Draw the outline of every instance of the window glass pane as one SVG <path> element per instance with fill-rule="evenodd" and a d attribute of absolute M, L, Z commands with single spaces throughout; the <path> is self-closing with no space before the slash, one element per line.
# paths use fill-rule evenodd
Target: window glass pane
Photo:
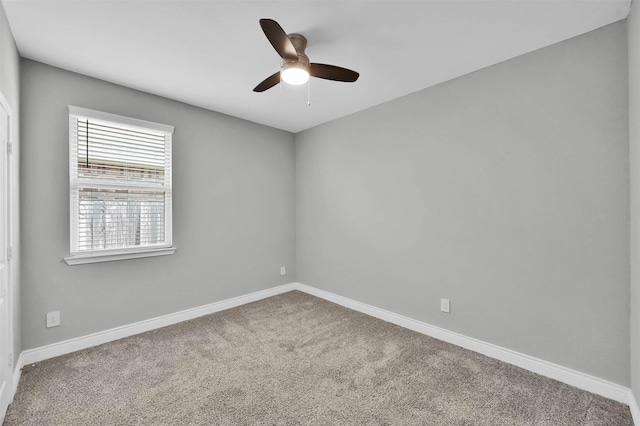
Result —
<path fill-rule="evenodd" d="M 165 192 L 119 190 L 87 188 L 79 188 L 78 233 L 78 250 L 110 249 L 156 245 L 165 241 Z"/>

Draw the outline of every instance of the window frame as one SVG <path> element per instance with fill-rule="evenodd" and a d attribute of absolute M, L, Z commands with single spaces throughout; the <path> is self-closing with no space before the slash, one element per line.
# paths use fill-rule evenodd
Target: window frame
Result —
<path fill-rule="evenodd" d="M 176 249 L 173 245 L 172 232 L 172 174 L 170 169 L 167 181 L 169 187 L 164 187 L 165 199 L 165 243 L 149 246 L 131 247 L 112 249 L 77 250 L 78 226 L 79 215 L 73 213 L 79 208 L 78 195 L 83 179 L 78 177 L 78 169 L 77 146 L 74 152 L 74 145 L 77 145 L 77 123 L 79 117 L 104 121 L 124 127 L 134 128 L 163 133 L 165 138 L 165 148 L 169 154 L 169 163 L 172 169 L 172 137 L 174 130 L 174 126 L 108 113 L 70 105 L 68 106 L 69 126 L 69 199 L 70 210 L 69 214 L 70 226 L 70 255 L 64 258 L 67 265 L 72 265 L 168 255 L 173 254 Z M 123 184 L 120 188 L 125 189 L 136 189 L 136 186 Z"/>

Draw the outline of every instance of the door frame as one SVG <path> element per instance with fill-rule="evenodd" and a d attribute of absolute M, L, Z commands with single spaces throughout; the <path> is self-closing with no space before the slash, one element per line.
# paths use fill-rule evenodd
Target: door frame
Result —
<path fill-rule="evenodd" d="M 6 223 L 5 226 L 7 250 L 11 249 L 10 260 L 8 253 L 6 262 L 7 276 L 7 289 L 6 293 L 7 313 L 7 324 L 8 328 L 7 337 L 7 347 L 9 351 L 8 355 L 10 360 L 9 371 L 7 379 L 7 384 L 9 395 L 9 404 L 13 399 L 15 391 L 14 375 L 17 362 L 15 354 L 13 330 L 13 303 L 14 299 L 13 288 L 13 261 L 15 258 L 15 253 L 13 249 L 13 220 L 12 209 L 13 205 L 12 200 L 13 193 L 12 188 L 12 171 L 13 151 L 15 147 L 13 123 L 13 111 L 1 90 L 0 92 L 0 105 L 6 112 L 8 116 L 7 123 L 7 133 L 8 139 L 6 145 L 2 146 L 4 162 L 5 167 L 3 171 L 5 183 L 4 188 L 0 188 L 4 193 L 5 201 L 4 210 Z M 1 412 L 0 417 L 4 418 L 5 413 Z"/>

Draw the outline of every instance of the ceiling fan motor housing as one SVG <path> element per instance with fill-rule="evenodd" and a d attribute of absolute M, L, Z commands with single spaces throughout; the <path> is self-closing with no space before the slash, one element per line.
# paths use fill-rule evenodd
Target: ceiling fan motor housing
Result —
<path fill-rule="evenodd" d="M 295 34 L 289 34 L 288 36 L 296 50 L 298 56 L 298 60 L 291 60 L 283 59 L 282 71 L 286 70 L 290 68 L 299 68 L 303 69 L 308 73 L 310 73 L 310 62 L 308 56 L 304 53 L 307 45 L 307 41 L 305 37 L 299 34 L 293 33 Z"/>

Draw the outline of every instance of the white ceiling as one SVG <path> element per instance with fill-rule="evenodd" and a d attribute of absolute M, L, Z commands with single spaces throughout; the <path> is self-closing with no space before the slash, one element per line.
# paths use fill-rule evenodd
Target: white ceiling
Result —
<path fill-rule="evenodd" d="M 62 68 L 288 131 L 297 132 L 425 88 L 626 18 L 631 0 L 577 0 L 359 1 L 123 1 L 2 0 L 21 56 Z M 307 106 L 307 88 L 279 85 L 263 93 L 253 93 L 253 87 L 280 68 L 279 57 L 265 37 L 258 22 L 261 17 L 275 19 L 289 33 L 302 33 L 308 40 L 307 53 L 311 61 L 337 65 L 361 72 L 357 83 L 343 83 L 311 79 L 311 106 Z"/>

